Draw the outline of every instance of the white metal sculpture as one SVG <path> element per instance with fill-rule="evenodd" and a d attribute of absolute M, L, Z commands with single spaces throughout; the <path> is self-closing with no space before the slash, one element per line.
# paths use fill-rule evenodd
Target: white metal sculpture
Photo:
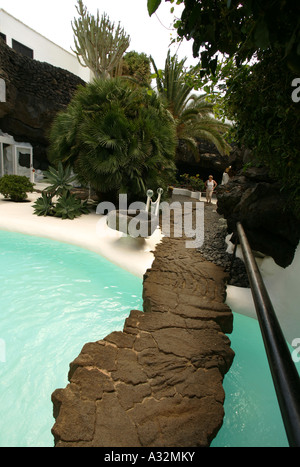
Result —
<path fill-rule="evenodd" d="M 159 187 L 157 191 L 158 195 L 156 202 L 151 200 L 154 193 L 151 189 L 147 191 L 147 204 L 141 202 L 133 203 L 128 207 L 123 207 L 123 209 L 116 210 L 111 208 L 111 203 L 102 202 L 98 206 L 96 212 L 99 214 L 103 214 L 107 209 L 108 212 L 106 221 L 108 226 L 113 229 L 135 238 L 139 237 L 148 238 L 153 234 L 159 225 L 159 210 L 161 197 L 163 193 L 163 189 Z M 127 201 L 127 195 L 119 195 L 119 206 L 121 206 L 120 197 L 125 196 Z"/>
<path fill-rule="evenodd" d="M 147 198 L 146 211 L 149 212 L 149 211 L 156 216 L 158 216 L 161 197 L 163 193 L 163 189 L 162 188 L 158 188 L 157 192 L 158 194 L 157 200 L 155 202 L 151 200 L 154 194 L 155 193 L 151 190 L 148 190 L 147 193 Z M 151 206 L 151 211 L 150 209 Z"/>

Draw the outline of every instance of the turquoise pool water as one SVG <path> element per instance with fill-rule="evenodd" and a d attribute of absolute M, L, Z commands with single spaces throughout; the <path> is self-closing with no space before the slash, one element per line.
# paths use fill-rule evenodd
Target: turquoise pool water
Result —
<path fill-rule="evenodd" d="M 0 231 L 0 376 L 0 447 L 44 447 L 53 446 L 53 437 L 51 431 L 53 424 L 51 394 L 57 388 L 64 387 L 68 384 L 67 377 L 70 362 L 77 357 L 85 343 L 102 339 L 114 330 L 123 330 L 124 320 L 132 309 L 142 309 L 142 281 L 138 278 L 114 265 L 98 255 L 74 246 L 36 237 Z"/>
<path fill-rule="evenodd" d="M 231 346 L 236 354 L 232 367 L 225 377 L 223 384 L 226 396 L 224 406 L 225 416 L 223 425 L 217 436 L 212 442 L 211 447 L 288 447 L 288 443 L 280 412 L 274 387 L 265 352 L 258 321 L 234 312 L 234 329 L 232 334 L 228 335 L 231 341 Z M 295 365 L 300 375 L 300 363 Z M 290 346 L 291 353 L 294 350 Z"/>
<path fill-rule="evenodd" d="M 52 414 L 51 394 L 57 388 L 66 386 L 69 364 L 80 352 L 85 343 L 102 339 L 112 331 L 121 330 L 131 309 L 142 309 L 142 281 L 95 254 L 74 246 L 36 237 L 0 231 L 0 447 L 53 447 L 51 431 L 54 421 Z M 257 321 L 234 313 L 234 332 L 229 336 L 236 354 L 231 370 L 225 377 L 224 386 L 226 395 L 224 424 L 211 447 L 265 446 L 288 446 L 282 423 Z"/>

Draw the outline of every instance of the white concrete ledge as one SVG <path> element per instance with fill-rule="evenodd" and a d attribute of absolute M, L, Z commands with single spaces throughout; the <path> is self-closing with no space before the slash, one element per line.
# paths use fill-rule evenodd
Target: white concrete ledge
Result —
<path fill-rule="evenodd" d="M 185 188 L 180 188 L 174 187 L 173 190 L 173 194 L 176 195 L 186 196 L 192 198 L 192 199 L 196 199 L 201 201 L 206 199 L 206 192 L 192 191 Z M 216 202 L 216 199 L 212 198 L 212 203 Z"/>

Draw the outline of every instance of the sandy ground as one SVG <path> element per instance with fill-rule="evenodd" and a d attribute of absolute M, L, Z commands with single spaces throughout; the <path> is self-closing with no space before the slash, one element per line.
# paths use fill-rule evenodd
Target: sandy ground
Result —
<path fill-rule="evenodd" d="M 0 230 L 12 231 L 30 235 L 34 235 L 72 244 L 92 251 L 101 255 L 110 261 L 137 276 L 142 277 L 146 270 L 151 267 L 154 257 L 153 252 L 157 243 L 161 241 L 161 233 L 159 229 L 154 233 L 150 239 L 135 239 L 124 235 L 107 227 L 106 222 L 106 216 L 100 216 L 95 213 L 91 213 L 72 220 L 63 220 L 59 218 L 51 217 L 39 217 L 33 213 L 33 204 L 40 194 L 35 192 L 28 194 L 28 202 L 16 203 L 6 200 L 0 194 Z"/>

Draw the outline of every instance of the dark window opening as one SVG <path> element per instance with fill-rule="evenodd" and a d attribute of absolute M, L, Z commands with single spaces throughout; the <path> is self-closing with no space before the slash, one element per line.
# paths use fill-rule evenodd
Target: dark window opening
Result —
<path fill-rule="evenodd" d="M 12 40 L 12 48 L 19 53 L 25 56 L 33 59 L 33 50 L 26 46 L 13 39 Z"/>
<path fill-rule="evenodd" d="M 0 37 L 3 41 L 4 39 L 5 44 L 6 42 L 6 35 L 0 32 Z"/>
<path fill-rule="evenodd" d="M 19 164 L 21 167 L 30 168 L 30 154 L 25 154 L 19 153 Z"/>

